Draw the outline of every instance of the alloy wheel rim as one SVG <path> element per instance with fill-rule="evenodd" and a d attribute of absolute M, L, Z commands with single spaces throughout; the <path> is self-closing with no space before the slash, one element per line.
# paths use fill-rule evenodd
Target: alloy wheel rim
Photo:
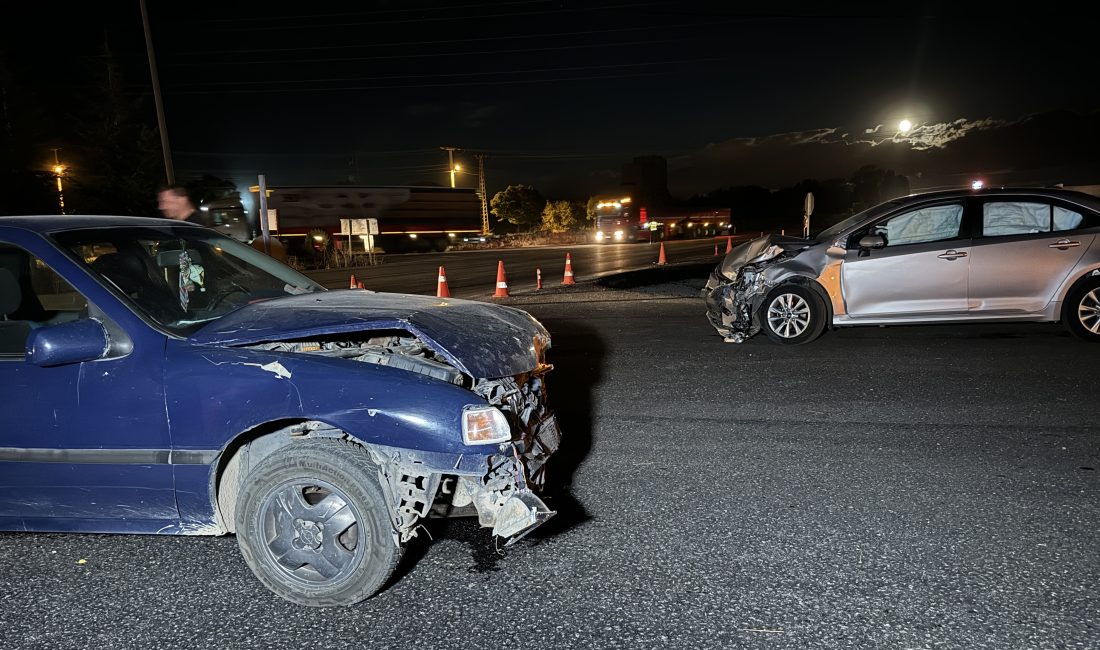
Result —
<path fill-rule="evenodd" d="M 1100 288 L 1096 288 L 1087 293 L 1080 301 L 1078 307 L 1078 319 L 1082 326 L 1091 333 L 1100 335 Z"/>
<path fill-rule="evenodd" d="M 776 297 L 768 306 L 767 319 L 770 329 L 781 337 L 787 339 L 796 338 L 805 332 L 809 327 L 811 318 L 810 307 L 806 300 L 797 294 L 785 293 Z"/>
<path fill-rule="evenodd" d="M 330 585 L 345 579 L 361 562 L 366 550 L 365 535 L 361 535 L 359 523 L 361 517 L 346 495 L 329 483 L 313 479 L 294 479 L 283 483 L 268 493 L 260 507 L 260 523 L 263 547 L 269 558 L 280 571 L 292 580 L 314 586 Z"/>

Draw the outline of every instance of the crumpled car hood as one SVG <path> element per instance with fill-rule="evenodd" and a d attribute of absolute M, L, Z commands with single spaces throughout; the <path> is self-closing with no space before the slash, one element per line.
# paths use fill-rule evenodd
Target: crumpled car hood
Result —
<path fill-rule="evenodd" d="M 461 370 L 475 378 L 508 377 L 534 370 L 538 365 L 540 351 L 549 347 L 549 335 L 543 326 L 526 312 L 502 306 L 466 300 L 351 290 L 344 290 L 291 296 L 247 305 L 203 327 L 189 339 L 196 344 L 233 346 L 360 331 L 399 329 L 409 331 Z"/>
<path fill-rule="evenodd" d="M 739 269 L 774 245 L 779 247 L 786 251 L 797 251 L 802 250 L 816 243 L 814 240 L 770 234 L 736 245 L 725 257 L 719 265 L 719 272 L 728 277 L 733 277 Z"/>

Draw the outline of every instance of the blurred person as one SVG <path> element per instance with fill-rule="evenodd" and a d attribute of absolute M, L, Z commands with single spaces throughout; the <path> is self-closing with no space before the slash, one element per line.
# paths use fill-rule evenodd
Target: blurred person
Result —
<path fill-rule="evenodd" d="M 158 208 L 164 217 L 171 219 L 185 221 L 208 227 L 210 226 L 209 218 L 200 210 L 196 208 L 189 191 L 185 186 L 174 184 L 163 186 L 158 192 Z"/>

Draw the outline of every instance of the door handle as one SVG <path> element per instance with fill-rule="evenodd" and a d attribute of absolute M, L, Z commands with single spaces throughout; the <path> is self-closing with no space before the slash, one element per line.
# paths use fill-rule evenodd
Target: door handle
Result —
<path fill-rule="evenodd" d="M 1080 241 L 1073 241 L 1066 239 L 1062 239 L 1055 243 L 1047 245 L 1050 248 L 1056 248 L 1062 250 L 1066 250 L 1070 248 L 1080 246 Z"/>
<path fill-rule="evenodd" d="M 967 252 L 958 252 L 954 250 L 949 250 L 937 256 L 938 258 L 943 259 L 950 260 L 954 260 L 961 257 L 967 257 Z"/>

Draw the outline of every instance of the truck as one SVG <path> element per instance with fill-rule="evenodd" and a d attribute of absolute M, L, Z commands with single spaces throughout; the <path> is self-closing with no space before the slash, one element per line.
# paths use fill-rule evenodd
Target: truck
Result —
<path fill-rule="evenodd" d="M 643 206 L 635 206 L 632 197 L 619 195 L 596 196 L 596 227 L 595 240 L 599 243 L 635 242 L 644 239 L 648 242 L 648 237 L 645 228 L 647 220 L 647 209 Z"/>

